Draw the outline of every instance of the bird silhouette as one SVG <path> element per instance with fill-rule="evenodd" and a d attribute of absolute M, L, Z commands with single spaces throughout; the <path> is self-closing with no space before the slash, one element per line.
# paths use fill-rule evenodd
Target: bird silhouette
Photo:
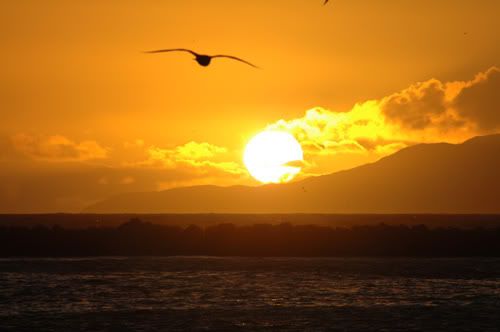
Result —
<path fill-rule="evenodd" d="M 186 52 L 190 53 L 195 56 L 194 60 L 201 66 L 206 67 L 210 65 L 212 59 L 217 58 L 226 58 L 238 61 L 246 64 L 255 68 L 260 68 L 255 65 L 243 59 L 234 56 L 218 54 L 219 55 L 210 55 L 200 54 L 191 50 L 182 48 L 175 49 L 164 49 L 148 51 L 144 53 L 155 53 L 178 52 Z"/>
<path fill-rule="evenodd" d="M 325 0 L 324 3 L 325 6 L 329 1 L 330 0 Z"/>

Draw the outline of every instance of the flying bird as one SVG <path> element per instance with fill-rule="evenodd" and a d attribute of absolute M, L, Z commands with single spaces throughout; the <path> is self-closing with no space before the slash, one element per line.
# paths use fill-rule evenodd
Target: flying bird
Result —
<path fill-rule="evenodd" d="M 238 61 L 246 64 L 251 66 L 255 68 L 260 68 L 255 65 L 243 59 L 234 56 L 228 55 L 221 55 L 223 54 L 215 55 L 210 55 L 200 54 L 188 49 L 179 48 L 175 49 L 165 49 L 155 50 L 144 52 L 147 53 L 155 53 L 178 52 L 186 52 L 190 53 L 195 56 L 194 60 L 201 66 L 206 67 L 211 63 L 212 59 L 217 58 L 226 58 Z"/>
<path fill-rule="evenodd" d="M 325 6 L 329 1 L 330 0 L 325 0 L 324 3 Z"/>

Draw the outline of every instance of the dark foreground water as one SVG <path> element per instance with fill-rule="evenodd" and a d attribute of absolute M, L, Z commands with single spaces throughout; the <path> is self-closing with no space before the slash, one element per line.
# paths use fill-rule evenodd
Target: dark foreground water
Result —
<path fill-rule="evenodd" d="M 202 330 L 231 331 L 235 330 L 330 331 L 500 331 L 500 259 L 453 259 L 275 258 L 236 258 L 174 257 L 170 258 L 99 258 L 77 259 L 0 259 L 0 330 L 50 331 L 54 330 L 69 331 L 87 330 L 98 331 L 191 331 Z"/>

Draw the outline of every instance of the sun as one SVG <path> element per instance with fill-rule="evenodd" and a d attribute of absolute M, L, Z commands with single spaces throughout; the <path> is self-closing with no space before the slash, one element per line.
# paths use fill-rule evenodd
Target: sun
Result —
<path fill-rule="evenodd" d="M 263 183 L 282 183 L 290 181 L 300 172 L 303 159 L 303 152 L 301 146 L 291 133 L 280 131 L 263 131 L 252 138 L 246 146 L 243 158 L 244 163 L 250 174 L 257 180 Z"/>

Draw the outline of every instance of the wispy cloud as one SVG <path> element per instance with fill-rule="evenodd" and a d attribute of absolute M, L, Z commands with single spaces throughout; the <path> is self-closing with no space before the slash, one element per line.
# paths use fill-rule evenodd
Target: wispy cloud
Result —
<path fill-rule="evenodd" d="M 155 146 L 151 146 L 146 149 L 147 159 L 136 164 L 139 166 L 145 166 L 160 167 L 170 169 L 190 167 L 194 173 L 206 173 L 213 169 L 236 175 L 246 174 L 246 171 L 242 165 L 234 161 L 234 157 L 228 152 L 227 148 L 215 145 L 205 142 L 201 143 L 192 141 L 185 144 L 171 148 L 163 148 Z"/>
<path fill-rule="evenodd" d="M 62 135 L 38 136 L 20 133 L 11 137 L 12 144 L 17 151 L 26 156 L 36 160 L 52 161 L 56 162 L 67 161 L 83 161 L 108 158 L 108 149 L 102 146 L 94 140 L 87 140 L 79 142 L 73 141 Z"/>

